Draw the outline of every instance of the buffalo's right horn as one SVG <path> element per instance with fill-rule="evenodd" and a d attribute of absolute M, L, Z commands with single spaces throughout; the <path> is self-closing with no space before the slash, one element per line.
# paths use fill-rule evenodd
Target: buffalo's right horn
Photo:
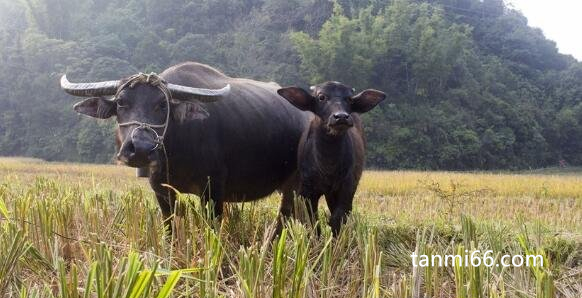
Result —
<path fill-rule="evenodd" d="M 76 96 L 84 97 L 101 96 L 111 96 L 116 94 L 117 90 L 120 85 L 120 81 L 109 81 L 86 83 L 73 83 L 69 82 L 65 74 L 61 78 L 60 84 L 62 89 L 69 94 Z"/>
<path fill-rule="evenodd" d="M 179 85 L 168 83 L 167 86 L 168 89 L 171 93 L 172 98 L 180 100 L 195 100 L 203 102 L 213 102 L 218 100 L 220 96 L 225 96 L 230 92 L 231 88 L 230 84 L 228 84 L 224 87 L 220 89 L 212 89 L 198 88 Z"/>

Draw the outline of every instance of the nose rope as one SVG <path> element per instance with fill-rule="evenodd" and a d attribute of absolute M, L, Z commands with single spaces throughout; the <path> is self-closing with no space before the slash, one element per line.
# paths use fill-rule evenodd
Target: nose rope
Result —
<path fill-rule="evenodd" d="M 134 137 L 137 130 L 142 129 L 150 132 L 154 135 L 154 139 L 155 147 L 150 150 L 150 152 L 155 151 L 159 146 L 163 146 L 163 139 L 164 139 L 163 135 L 160 136 L 154 128 L 165 128 L 165 125 L 153 125 L 141 122 L 136 121 L 132 121 L 132 122 L 123 123 L 118 126 L 121 126 L 138 125 L 132 129 L 130 133 L 130 139 L 133 143 L 135 139 Z M 126 138 L 126 142 L 127 140 L 128 138 Z"/>
<path fill-rule="evenodd" d="M 152 124 L 135 120 L 117 124 L 119 128 L 123 127 L 135 125 L 130 133 L 129 138 L 125 138 L 121 148 L 125 145 L 128 140 L 134 141 L 134 137 L 136 130 L 141 129 L 152 132 L 155 138 L 155 147 L 150 150 L 151 153 L 159 148 L 161 148 L 164 155 L 166 175 L 166 184 L 170 185 L 169 164 L 167 152 L 164 144 L 164 140 L 168 127 L 170 116 L 170 105 L 171 95 L 169 90 L 167 87 L 167 82 L 154 72 L 147 74 L 139 73 L 128 78 L 128 79 L 124 84 L 120 85 L 113 99 L 117 101 L 118 96 L 122 90 L 128 87 L 133 88 L 139 83 L 143 83 L 151 85 L 158 88 L 164 95 L 166 103 L 166 116 L 164 124 Z M 166 200 L 173 214 L 174 207 L 170 203 L 170 188 L 168 187 Z M 155 128 L 162 129 L 162 135 L 158 134 Z"/>

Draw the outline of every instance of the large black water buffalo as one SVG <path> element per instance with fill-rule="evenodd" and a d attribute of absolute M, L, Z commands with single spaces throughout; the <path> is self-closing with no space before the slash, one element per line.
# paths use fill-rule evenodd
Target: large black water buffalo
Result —
<path fill-rule="evenodd" d="M 139 74 L 122 80 L 92 83 L 70 83 L 64 75 L 61 80 L 61 87 L 68 93 L 76 96 L 91 97 L 74 105 L 74 111 L 93 117 L 103 119 L 115 116 L 119 125 L 117 134 L 121 145 L 117 158 L 129 167 L 150 168 L 150 184 L 155 193 L 163 214 L 167 218 L 172 215 L 176 195 L 160 184 L 168 183 L 181 192 L 197 194 L 205 200 L 210 199 L 214 204 L 214 212 L 218 217 L 222 212 L 224 202 L 252 201 L 264 197 L 279 189 L 283 194 L 282 213 L 288 215 L 292 209 L 291 204 L 297 184 L 297 146 L 301 135 L 308 123 L 309 115 L 295 108 L 277 94 L 278 84 L 228 77 L 212 67 L 198 63 L 186 62 L 169 68 L 159 75 Z"/>

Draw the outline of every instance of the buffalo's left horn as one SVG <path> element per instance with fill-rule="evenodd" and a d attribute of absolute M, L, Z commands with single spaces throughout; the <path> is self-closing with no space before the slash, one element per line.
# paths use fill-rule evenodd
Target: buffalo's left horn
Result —
<path fill-rule="evenodd" d="M 76 96 L 84 97 L 101 96 L 108 96 L 115 95 L 120 84 L 120 81 L 109 81 L 86 83 L 73 83 L 69 82 L 65 74 L 61 78 L 60 84 L 62 89 L 69 94 Z"/>
<path fill-rule="evenodd" d="M 220 89 L 208 89 L 191 87 L 179 85 L 168 83 L 167 87 L 171 94 L 172 98 L 180 100 L 195 100 L 203 102 L 213 102 L 218 100 L 220 96 L 228 95 L 231 88 L 229 83 L 224 87 Z"/>

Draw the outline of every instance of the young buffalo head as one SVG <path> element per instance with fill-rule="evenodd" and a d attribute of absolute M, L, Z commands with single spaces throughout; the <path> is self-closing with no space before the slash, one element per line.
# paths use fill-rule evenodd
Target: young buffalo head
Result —
<path fill-rule="evenodd" d="M 311 111 L 319 118 L 329 134 L 338 135 L 348 130 L 353 124 L 352 113 L 364 113 L 372 109 L 386 97 L 384 93 L 378 90 L 368 89 L 354 95 L 354 89 L 339 82 L 327 82 L 311 87 L 311 94 L 300 87 L 288 87 L 280 89 L 276 92 L 283 97 L 296 107 L 305 111 Z"/>

